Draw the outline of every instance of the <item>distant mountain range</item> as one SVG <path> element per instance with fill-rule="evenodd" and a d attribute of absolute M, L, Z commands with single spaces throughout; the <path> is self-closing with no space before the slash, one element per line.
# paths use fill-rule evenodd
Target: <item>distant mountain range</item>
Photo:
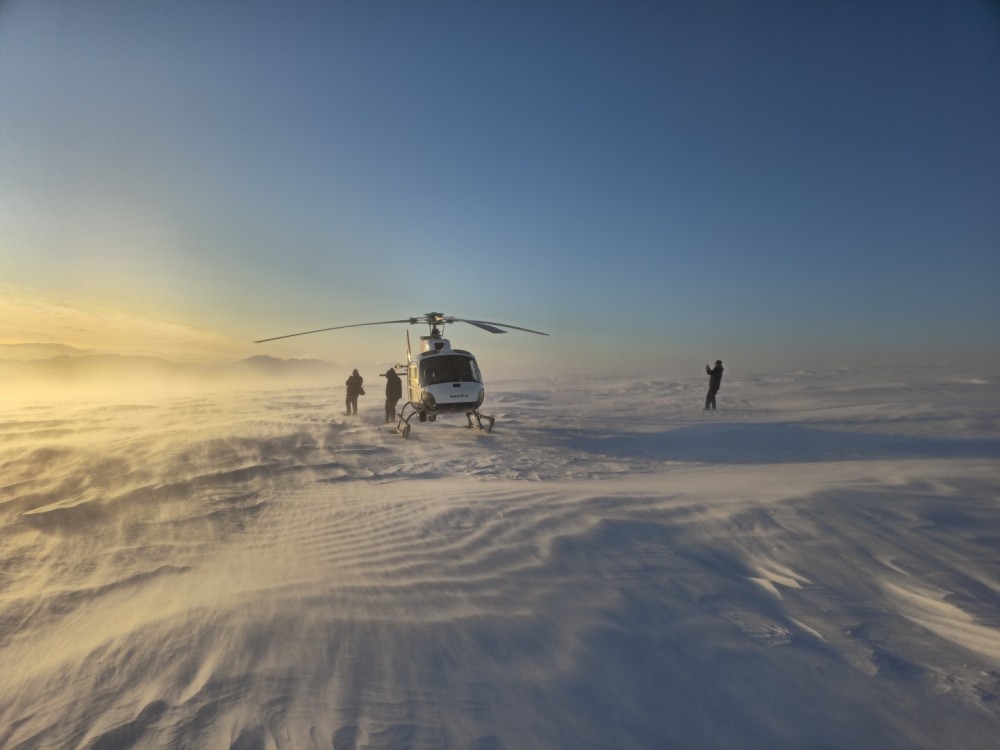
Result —
<path fill-rule="evenodd" d="M 98 350 L 89 349 L 85 350 L 63 344 L 51 343 L 23 343 L 21 344 L 0 344 L 0 361 L 17 361 L 47 359 L 59 356 L 79 356 L 99 354 Z"/>
<path fill-rule="evenodd" d="M 162 357 L 124 355 L 79 349 L 61 344 L 32 343 L 0 345 L 0 375 L 5 379 L 22 379 L 55 381 L 140 379 L 145 378 L 220 379 L 249 378 L 286 379 L 316 379 L 333 377 L 339 371 L 337 363 L 316 359 L 282 359 L 264 355 L 257 355 L 236 362 L 219 364 L 180 363 Z"/>

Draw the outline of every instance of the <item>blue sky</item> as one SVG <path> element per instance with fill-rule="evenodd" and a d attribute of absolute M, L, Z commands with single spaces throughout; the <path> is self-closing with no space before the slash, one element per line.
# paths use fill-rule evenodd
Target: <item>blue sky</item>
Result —
<path fill-rule="evenodd" d="M 552 374 L 581 370 L 683 374 L 719 357 L 738 370 L 794 369 L 902 361 L 1000 358 L 1000 11 L 987 1 L 788 2 L 167 2 L 6 0 L 0 4 L 0 289 L 8 299 L 0 341 L 51 339 L 121 348 L 123 318 L 136 330 L 191 329 L 191 340 L 213 336 L 219 356 L 265 353 L 373 363 L 398 356 L 402 331 L 377 329 L 323 334 L 255 348 L 252 339 L 318 327 L 441 312 L 547 330 L 552 338 L 452 330 L 455 340 L 501 374 Z M 87 311 L 87 325 L 52 327 L 30 316 L 44 305 Z M 148 349 L 175 352 L 184 340 L 159 341 L 152 334 Z"/>

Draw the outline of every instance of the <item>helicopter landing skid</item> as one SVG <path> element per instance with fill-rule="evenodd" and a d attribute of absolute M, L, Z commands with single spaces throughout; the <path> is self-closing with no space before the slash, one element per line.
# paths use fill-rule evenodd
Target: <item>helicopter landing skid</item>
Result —
<path fill-rule="evenodd" d="M 411 430 L 410 420 L 416 415 L 421 422 L 428 421 L 436 421 L 437 414 L 426 411 L 421 411 L 414 409 L 408 403 L 399 411 L 395 432 L 404 438 L 408 438 Z M 465 413 L 468 420 L 467 428 L 476 428 L 487 433 L 491 432 L 495 422 L 495 417 L 481 414 L 476 408 Z M 411 409 L 407 415 L 407 407 Z"/>
<path fill-rule="evenodd" d="M 411 428 L 410 421 L 415 415 L 420 415 L 420 421 L 425 421 L 427 418 L 426 412 L 421 412 L 413 408 L 411 404 L 405 404 L 398 414 L 398 421 L 395 430 L 403 439 L 408 438 Z M 408 406 L 411 410 L 408 416 L 406 413 Z"/>
<path fill-rule="evenodd" d="M 478 410 L 473 410 L 466 413 L 468 421 L 467 427 L 471 428 L 475 427 L 480 430 L 489 433 L 493 428 L 495 421 L 495 417 L 480 414 Z M 472 422 L 475 417 L 475 424 Z M 486 423 L 484 427 L 484 420 Z"/>
<path fill-rule="evenodd" d="M 404 418 L 402 412 L 400 412 L 397 424 L 395 430 L 403 439 L 408 438 L 412 426 L 409 424 L 409 420 L 416 412 L 411 413 L 409 416 Z"/>

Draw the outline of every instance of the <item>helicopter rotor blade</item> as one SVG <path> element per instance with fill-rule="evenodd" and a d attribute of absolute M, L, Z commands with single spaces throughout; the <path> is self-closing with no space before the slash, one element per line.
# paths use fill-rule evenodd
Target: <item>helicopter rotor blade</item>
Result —
<path fill-rule="evenodd" d="M 521 327 L 509 324 L 457 318 L 433 312 L 420 317 L 411 317 L 406 319 L 343 325 L 311 330 L 267 338 L 255 341 L 254 343 L 261 343 L 322 332 L 364 326 L 390 324 L 405 324 L 414 325 L 420 323 L 436 326 L 459 322 L 464 322 L 492 333 L 506 333 L 506 328 L 547 336 L 547 333 Z"/>
<path fill-rule="evenodd" d="M 492 333 L 507 333 L 507 331 L 492 324 L 477 321 L 457 320 L 454 322 L 465 322 L 476 327 Z"/>
<path fill-rule="evenodd" d="M 406 324 L 413 324 L 420 321 L 413 318 L 400 320 L 384 321 L 337 326 L 319 329 L 278 336 L 255 341 L 253 343 L 263 343 L 276 340 L 322 332 L 333 330 L 355 327 L 374 325 L 408 323 Z"/>
<path fill-rule="evenodd" d="M 547 333 L 542 332 L 517 326 L 511 324 L 483 321 L 453 318 L 454 322 L 464 322 L 469 324 L 494 333 L 503 333 L 507 332 L 498 326 L 502 326 L 506 328 L 547 336 Z"/>

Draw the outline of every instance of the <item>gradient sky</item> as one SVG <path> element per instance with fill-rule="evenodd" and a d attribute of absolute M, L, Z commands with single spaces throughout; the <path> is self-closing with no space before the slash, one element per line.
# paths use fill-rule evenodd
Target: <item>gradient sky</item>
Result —
<path fill-rule="evenodd" d="M 403 331 L 389 327 L 323 334 L 254 347 L 253 339 L 319 327 L 439 312 L 547 330 L 551 338 L 450 329 L 456 344 L 475 351 L 489 374 L 547 375 L 575 371 L 693 374 L 717 356 L 748 372 L 904 361 L 998 360 L 1000 344 L 1000 6 L 987 0 L 586 2 L 453 1 L 263 2 L 0 0 L 0 344 L 43 340 L 116 350 L 231 357 L 260 353 L 369 363 L 399 359 Z"/>

